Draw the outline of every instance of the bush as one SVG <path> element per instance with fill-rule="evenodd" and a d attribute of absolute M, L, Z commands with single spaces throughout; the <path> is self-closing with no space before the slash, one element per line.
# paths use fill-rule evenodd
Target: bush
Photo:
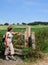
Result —
<path fill-rule="evenodd" d="M 35 49 L 35 50 L 31 48 L 24 48 L 22 51 L 22 53 L 24 57 L 23 59 L 30 59 L 28 60 L 33 61 L 42 57 L 42 56 L 41 52 Z"/>
<path fill-rule="evenodd" d="M 4 56 L 4 52 L 5 48 L 4 43 L 2 41 L 2 37 L 3 37 L 0 33 L 0 58 Z"/>
<path fill-rule="evenodd" d="M 28 48 L 30 47 L 23 49 L 22 54 L 23 54 L 25 58 L 31 58 L 29 59 L 33 58 L 31 59 L 40 58 L 42 57 L 42 52 L 48 52 L 47 48 L 48 50 L 48 30 L 44 29 L 45 30 L 40 30 L 36 32 L 35 33 L 35 37 L 36 41 L 35 39 L 36 43 L 35 41 L 36 47 L 35 51 L 33 48 Z"/>
<path fill-rule="evenodd" d="M 48 49 L 48 30 L 44 30 L 36 32 L 36 48 L 39 50 L 44 51 L 47 47 Z"/>
<path fill-rule="evenodd" d="M 48 30 L 46 29 L 41 29 L 37 31 L 35 31 L 35 39 L 36 43 L 35 41 L 36 45 L 36 49 L 34 50 L 31 48 L 23 48 L 22 53 L 24 56 L 25 57 L 30 58 L 28 57 L 32 58 L 30 57 L 35 58 L 33 57 L 37 58 L 41 57 L 40 52 L 48 52 L 47 48 L 48 50 Z M 24 45 L 24 42 L 22 40 L 22 36 L 14 35 L 13 40 L 13 44 L 16 49 L 16 45 L 18 44 L 19 45 Z M 2 37 L 4 32 L 5 34 L 5 30 L 3 33 L 1 31 L 0 36 L 0 51 L 3 52 L 4 50 L 4 45 L 2 41 Z M 17 42 L 15 41 L 18 40 Z M 2 29 L 2 31 L 3 31 L 3 30 Z"/>

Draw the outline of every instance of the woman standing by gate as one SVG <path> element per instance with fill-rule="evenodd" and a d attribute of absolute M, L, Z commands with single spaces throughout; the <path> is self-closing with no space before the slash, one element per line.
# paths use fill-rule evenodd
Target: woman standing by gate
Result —
<path fill-rule="evenodd" d="M 21 35 L 20 34 L 19 32 L 12 32 L 12 26 L 8 26 L 7 31 L 5 37 L 5 43 L 4 41 L 5 45 L 5 59 L 8 60 L 9 60 L 8 55 L 10 53 L 12 61 L 13 60 L 15 60 L 14 55 L 13 57 L 14 53 L 14 50 L 12 42 L 12 39 L 13 35 L 17 34 Z"/>

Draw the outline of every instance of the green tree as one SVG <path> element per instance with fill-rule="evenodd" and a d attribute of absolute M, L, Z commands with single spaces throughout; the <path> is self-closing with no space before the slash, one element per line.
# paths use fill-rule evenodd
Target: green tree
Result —
<path fill-rule="evenodd" d="M 9 23 L 5 23 L 4 25 L 9 25 Z"/>

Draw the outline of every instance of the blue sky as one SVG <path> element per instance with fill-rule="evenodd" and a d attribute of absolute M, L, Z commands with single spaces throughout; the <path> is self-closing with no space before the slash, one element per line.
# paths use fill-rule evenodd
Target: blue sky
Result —
<path fill-rule="evenodd" d="M 35 21 L 44 21 L 48 22 L 48 0 L 0 0 L 0 24 L 7 22 L 10 23 L 20 23 L 24 22 L 27 23 Z"/>

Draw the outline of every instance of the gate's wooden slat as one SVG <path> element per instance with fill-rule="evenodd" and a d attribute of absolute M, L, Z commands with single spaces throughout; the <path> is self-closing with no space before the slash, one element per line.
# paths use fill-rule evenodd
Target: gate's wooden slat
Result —
<path fill-rule="evenodd" d="M 16 49 L 15 47 L 14 51 L 15 49 L 15 54 L 20 55 L 22 55 L 22 49 Z"/>
<path fill-rule="evenodd" d="M 22 55 L 22 53 L 15 52 L 15 54 L 20 55 Z"/>
<path fill-rule="evenodd" d="M 24 48 L 26 46 L 21 45 L 17 45 L 14 47 L 19 48 Z"/>
<path fill-rule="evenodd" d="M 22 49 L 14 49 L 14 51 L 18 52 L 22 52 Z"/>

